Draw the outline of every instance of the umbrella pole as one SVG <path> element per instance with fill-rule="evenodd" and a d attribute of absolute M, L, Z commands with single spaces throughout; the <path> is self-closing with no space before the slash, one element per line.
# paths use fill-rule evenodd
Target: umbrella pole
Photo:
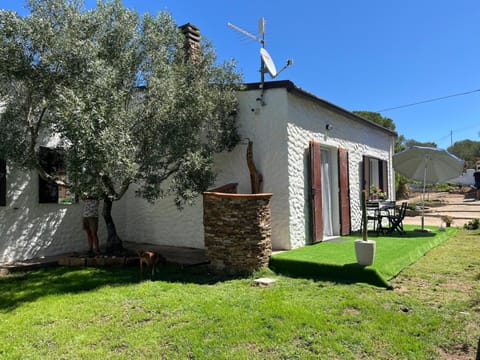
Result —
<path fill-rule="evenodd" d="M 426 183 L 427 165 L 427 159 L 425 159 L 424 177 L 423 186 L 422 203 L 422 207 L 421 226 L 421 230 L 424 231 L 424 219 L 425 203 L 425 199 Z"/>

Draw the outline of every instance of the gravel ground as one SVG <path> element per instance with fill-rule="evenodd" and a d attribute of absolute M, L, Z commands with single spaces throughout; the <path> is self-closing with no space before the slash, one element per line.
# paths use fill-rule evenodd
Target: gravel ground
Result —
<path fill-rule="evenodd" d="M 464 224 L 476 218 L 480 218 L 480 200 L 470 199 L 465 199 L 464 194 L 452 194 L 445 192 L 440 192 L 438 193 L 429 193 L 426 195 L 426 199 L 435 200 L 442 200 L 443 205 L 426 209 L 424 219 L 425 225 L 440 226 L 441 222 L 441 215 L 447 215 L 452 216 L 454 220 L 453 225 L 463 227 Z M 421 216 L 406 216 L 404 220 L 404 224 L 408 224 L 421 225 Z M 421 194 L 416 194 L 406 201 L 410 203 L 415 202 L 421 202 Z M 400 199 L 397 203 L 401 202 Z"/>

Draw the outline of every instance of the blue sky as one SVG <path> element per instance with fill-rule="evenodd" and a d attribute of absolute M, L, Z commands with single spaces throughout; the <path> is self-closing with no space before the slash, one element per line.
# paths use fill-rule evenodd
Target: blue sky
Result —
<path fill-rule="evenodd" d="M 381 111 L 382 115 L 394 119 L 399 134 L 421 141 L 433 141 L 445 149 L 453 142 L 465 139 L 480 140 L 480 0 L 400 0 L 340 0 L 336 1 L 306 0 L 289 1 L 217 0 L 168 0 L 142 1 L 124 0 L 125 6 L 136 9 L 139 13 L 148 12 L 169 11 L 179 25 L 190 22 L 198 26 L 205 37 L 213 42 L 220 61 L 235 58 L 246 82 L 260 81 L 259 44 L 228 27 L 228 21 L 254 34 L 258 32 L 258 20 L 263 16 L 266 20 L 266 48 L 280 69 L 290 58 L 294 60 L 294 65 L 278 76 L 276 80 L 290 80 L 303 89 L 349 110 L 377 111 L 466 92 L 470 94 L 388 111 Z M 16 10 L 25 15 L 21 0 L 0 0 L 0 8 Z M 85 5 L 93 6 L 96 2 L 88 0 Z"/>

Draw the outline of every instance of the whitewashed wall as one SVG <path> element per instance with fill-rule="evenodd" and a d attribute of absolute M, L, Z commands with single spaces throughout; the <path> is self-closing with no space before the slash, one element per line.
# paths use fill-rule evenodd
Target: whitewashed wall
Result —
<path fill-rule="evenodd" d="M 475 184 L 475 181 L 474 174 L 476 170 L 474 169 L 466 169 L 466 171 L 460 176 L 456 178 L 452 179 L 448 181 L 449 183 L 456 184 L 464 186 L 471 186 Z"/>
<path fill-rule="evenodd" d="M 76 251 L 80 252 L 88 250 L 87 238 L 82 227 L 82 202 L 70 205 L 65 205 L 45 203 L 39 204 L 38 199 L 38 174 L 34 172 L 27 173 L 7 168 L 7 206 L 0 208 L 0 262 L 37 258 Z M 123 228 L 124 208 L 118 203 L 114 203 L 113 215 L 118 225 L 120 235 L 124 234 Z M 106 240 L 106 232 L 103 219 L 99 220 L 99 235 L 101 240 Z"/>
<path fill-rule="evenodd" d="M 264 177 L 263 192 L 273 192 L 272 204 L 272 236 L 274 248 L 287 248 L 289 211 L 288 202 L 287 150 L 285 145 L 287 140 L 285 124 L 287 109 L 284 90 L 269 90 L 266 95 L 267 106 L 263 106 L 255 99 L 261 94 L 252 91 L 240 93 L 239 126 L 242 142 L 231 152 L 218 155 L 216 161 L 218 175 L 214 187 L 220 186 L 233 182 L 239 184 L 238 192 L 243 193 L 251 193 L 250 177 L 246 160 L 247 138 L 253 141 L 254 160 L 258 170 Z M 203 205 L 200 197 L 194 205 L 185 207 L 182 211 L 178 211 L 171 197 L 161 200 L 152 205 L 139 198 L 136 198 L 131 191 L 128 195 L 127 208 L 128 215 L 126 219 L 127 237 L 130 241 L 134 241 L 177 246 L 204 248 L 203 217 Z"/>
<path fill-rule="evenodd" d="M 308 165 L 306 158 L 306 152 L 311 140 L 317 141 L 324 147 L 332 150 L 333 159 L 332 163 L 336 164 L 337 148 L 342 147 L 348 150 L 349 158 L 349 172 L 352 230 L 359 230 L 361 221 L 360 189 L 362 181 L 362 166 L 363 154 L 385 160 L 391 159 L 394 138 L 383 131 L 358 121 L 353 120 L 327 109 L 315 102 L 289 93 L 288 122 L 287 126 L 288 138 L 288 170 L 290 179 L 289 184 L 290 230 L 290 243 L 293 248 L 306 245 L 310 236 L 309 222 L 310 214 L 308 194 L 309 194 L 307 174 Z M 338 202 L 334 202 L 332 210 L 334 214 L 334 230 L 338 235 L 340 228 Z M 389 160 L 389 194 L 394 194 L 394 174 Z M 338 168 L 332 172 L 334 187 L 338 182 Z M 326 131 L 326 124 L 332 125 L 332 130 Z"/>
<path fill-rule="evenodd" d="M 289 229 L 290 209 L 288 205 L 288 188 L 289 184 L 288 163 L 287 133 L 286 126 L 288 110 L 287 98 L 285 89 L 269 89 L 264 92 L 264 106 L 257 99 L 261 94 L 260 90 L 243 92 L 239 93 L 241 121 L 241 134 L 253 140 L 254 157 L 257 168 L 263 177 L 263 192 L 273 193 L 271 200 L 272 238 L 272 245 L 274 249 L 286 249 L 290 248 L 289 239 Z M 249 177 L 248 179 L 248 189 L 250 193 Z"/>
<path fill-rule="evenodd" d="M 352 120 L 326 109 L 315 102 L 289 93 L 283 88 L 266 90 L 264 96 L 265 106 L 256 100 L 260 95 L 260 91 L 247 91 L 239 93 L 240 109 L 239 114 L 240 132 L 243 139 L 253 140 L 254 158 L 256 165 L 264 180 L 263 191 L 273 193 L 271 204 L 272 212 L 272 240 L 274 249 L 286 249 L 304 246 L 309 241 L 309 207 L 306 151 L 310 140 L 316 140 L 326 147 L 332 149 L 333 163 L 336 163 L 336 150 L 340 147 L 346 148 L 349 153 L 352 223 L 352 229 L 357 230 L 360 226 L 360 188 L 363 155 L 389 160 L 393 150 L 393 137 L 379 130 L 358 121 Z M 131 198 L 128 202 L 127 226 L 129 239 L 139 238 L 143 241 L 178 246 L 203 247 L 203 215 L 201 198 L 194 207 L 187 207 L 181 213 L 176 209 L 171 199 L 160 200 L 154 205 L 147 204 L 143 200 Z M 245 157 L 247 142 L 243 142 L 231 153 L 220 154 L 217 159 L 217 170 L 219 174 L 215 186 L 219 186 L 232 182 L 239 182 L 239 192 L 250 193 L 250 183 L 248 169 Z M 394 194 L 393 170 L 389 167 L 389 193 Z M 338 233 L 340 229 L 338 215 L 333 229 Z M 333 130 L 326 133 L 325 128 L 327 123 L 333 125 Z M 337 172 L 333 171 L 333 182 L 338 183 Z M 332 210 L 338 214 L 338 202 Z"/>
<path fill-rule="evenodd" d="M 247 138 L 252 140 L 255 163 L 264 180 L 263 191 L 273 193 L 271 202 L 272 214 L 272 241 L 274 249 L 288 249 L 305 245 L 309 235 L 309 209 L 306 150 L 310 140 L 316 140 L 324 146 L 336 149 L 341 146 L 349 151 L 352 221 L 352 229 L 358 229 L 360 224 L 360 204 L 359 200 L 362 156 L 366 155 L 389 160 L 393 150 L 393 139 L 383 132 L 346 118 L 324 108 L 313 101 L 287 92 L 284 88 L 265 90 L 263 107 L 257 99 L 260 95 L 260 90 L 239 92 L 239 129 L 243 141 L 231 152 L 218 155 L 216 161 L 218 176 L 214 187 L 233 182 L 239 183 L 239 192 L 250 193 L 250 180 L 246 159 Z M 18 260 L 59 254 L 74 251 L 86 251 L 87 241 L 81 226 L 82 203 L 70 205 L 38 204 L 38 176 L 34 173 L 26 175 L 8 170 L 7 179 L 8 186 L 7 207 L 0 207 L 0 261 Z M 176 208 L 172 198 L 167 198 L 151 204 L 135 196 L 132 188 L 120 202 L 114 203 L 113 213 L 120 237 L 127 241 L 197 248 L 204 248 L 203 219 L 203 206 L 200 197 L 193 206 L 186 206 L 181 212 Z M 104 224 L 101 218 L 99 232 L 101 243 L 106 237 Z M 389 193 L 394 193 L 393 171 L 389 168 L 390 186 Z M 329 122 L 334 128 L 326 134 L 324 126 Z"/>

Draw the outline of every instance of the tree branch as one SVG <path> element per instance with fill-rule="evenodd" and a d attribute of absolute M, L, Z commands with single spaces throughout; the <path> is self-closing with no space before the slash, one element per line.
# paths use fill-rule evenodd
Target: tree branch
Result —
<path fill-rule="evenodd" d="M 38 159 L 35 159 L 33 164 L 34 168 L 38 173 L 40 177 L 46 181 L 47 181 L 56 185 L 61 186 L 68 188 L 72 186 L 71 185 L 62 180 L 57 176 L 53 176 L 46 172 L 39 162 Z"/>
<path fill-rule="evenodd" d="M 129 187 L 131 182 L 126 180 L 121 186 L 120 190 L 119 190 L 117 195 L 116 200 L 119 200 L 125 194 Z"/>

